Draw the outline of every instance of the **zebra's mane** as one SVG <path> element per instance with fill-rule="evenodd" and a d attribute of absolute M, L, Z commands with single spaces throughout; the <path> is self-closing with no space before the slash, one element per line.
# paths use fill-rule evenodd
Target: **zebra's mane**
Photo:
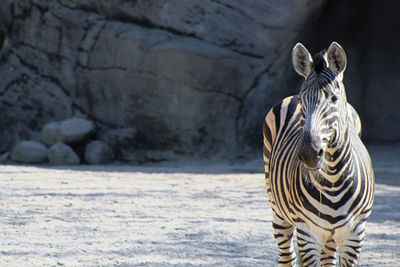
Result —
<path fill-rule="evenodd" d="M 313 66 L 314 70 L 317 74 L 321 73 L 325 68 L 327 68 L 326 62 L 324 58 L 325 51 L 321 51 L 321 52 L 317 54 L 312 58 L 314 58 L 313 62 Z"/>
<path fill-rule="evenodd" d="M 337 74 L 329 68 L 328 68 L 324 57 L 325 51 L 322 51 L 314 56 L 313 65 L 313 70 L 312 72 L 305 81 L 300 91 L 300 94 L 304 93 L 310 90 L 315 92 L 326 88 L 326 86 L 332 83 L 336 79 Z"/>

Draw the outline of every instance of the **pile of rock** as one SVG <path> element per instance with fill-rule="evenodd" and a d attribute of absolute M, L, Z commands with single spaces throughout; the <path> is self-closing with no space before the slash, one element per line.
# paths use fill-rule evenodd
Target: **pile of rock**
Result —
<path fill-rule="evenodd" d="M 48 160 L 51 164 L 60 165 L 75 165 L 84 162 L 90 164 L 107 164 L 114 160 L 114 153 L 112 148 L 107 144 L 99 140 L 89 140 L 95 134 L 95 124 L 90 120 L 79 118 L 73 118 L 58 122 L 52 122 L 47 124 L 42 128 L 41 137 L 41 142 L 33 141 L 21 141 L 14 146 L 11 151 L 11 159 L 17 162 L 26 163 L 43 163 Z M 84 150 L 80 158 L 78 151 L 84 147 Z"/>

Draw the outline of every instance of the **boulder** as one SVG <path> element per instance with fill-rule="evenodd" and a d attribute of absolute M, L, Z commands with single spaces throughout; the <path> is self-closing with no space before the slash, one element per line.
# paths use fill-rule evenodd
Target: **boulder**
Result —
<path fill-rule="evenodd" d="M 54 144 L 58 141 L 57 138 L 58 131 L 60 123 L 58 122 L 51 122 L 44 125 L 41 132 L 41 140 L 45 145 L 50 146 Z"/>
<path fill-rule="evenodd" d="M 95 125 L 92 121 L 80 118 L 73 118 L 62 121 L 59 125 L 57 133 L 57 141 L 66 143 L 67 144 L 83 142 L 94 133 L 95 129 Z"/>
<path fill-rule="evenodd" d="M 17 162 L 24 163 L 42 163 L 46 161 L 46 159 L 47 147 L 41 143 L 40 142 L 32 141 L 20 141 L 12 148 L 11 153 L 11 159 Z"/>
<path fill-rule="evenodd" d="M 85 156 L 85 161 L 89 164 L 106 164 L 112 162 L 114 159 L 114 153 L 112 148 L 107 144 L 101 141 L 95 140 L 97 141 L 92 141 L 86 145 L 84 158 Z"/>
<path fill-rule="evenodd" d="M 7 151 L 7 152 L 4 153 L 0 155 L 0 162 L 5 162 L 9 160 L 10 159 L 10 155 L 11 153 Z"/>
<path fill-rule="evenodd" d="M 48 159 L 51 164 L 60 165 L 76 165 L 80 163 L 80 159 L 76 153 L 75 153 L 71 147 L 61 142 L 57 142 L 48 149 L 47 154 Z"/>
<path fill-rule="evenodd" d="M 170 151 L 166 151 L 160 150 L 158 151 L 150 150 L 145 152 L 146 162 L 159 162 L 171 160 L 175 160 L 177 159 L 177 155 L 174 152 Z"/>

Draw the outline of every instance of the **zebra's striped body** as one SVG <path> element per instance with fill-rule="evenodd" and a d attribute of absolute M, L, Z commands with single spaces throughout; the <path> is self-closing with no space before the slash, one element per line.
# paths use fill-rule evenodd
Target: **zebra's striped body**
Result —
<path fill-rule="evenodd" d="M 306 80 L 299 94 L 285 99 L 273 107 L 266 116 L 263 129 L 264 141 L 264 157 L 267 191 L 274 216 L 273 227 L 280 254 L 279 261 L 280 266 L 295 266 L 296 256 L 293 244 L 293 234 L 296 233 L 302 266 L 336 266 L 336 252 L 339 251 L 339 261 L 341 266 L 354 266 L 358 259 L 365 233 L 366 220 L 370 214 L 373 200 L 374 177 L 370 157 L 360 138 L 361 126 L 359 118 L 353 107 L 347 102 L 342 81 L 342 72 L 334 68 L 328 60 L 322 67 L 315 64 L 305 73 Z"/>

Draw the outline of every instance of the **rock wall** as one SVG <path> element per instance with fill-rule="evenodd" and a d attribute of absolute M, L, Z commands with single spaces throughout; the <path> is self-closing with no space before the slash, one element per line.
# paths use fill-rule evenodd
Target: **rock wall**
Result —
<path fill-rule="evenodd" d="M 288 76 L 293 76 L 288 56 L 292 47 L 313 19 L 317 18 L 325 1 L 300 0 L 268 1 L 262 0 L 240 1 L 216 0 L 141 0 L 134 1 L 84 0 L 3 0 L 0 10 L 0 22 L 6 30 L 6 40 L 1 51 L 0 83 L 0 152 L 9 150 L 16 141 L 23 139 L 39 139 L 40 128 L 47 122 L 58 121 L 72 117 L 86 117 L 96 122 L 98 138 L 112 145 L 119 159 L 130 160 L 159 160 L 170 155 L 163 151 L 172 151 L 179 154 L 205 154 L 246 152 L 248 148 L 257 147 L 261 141 L 261 122 L 270 106 L 288 93 L 284 90 Z"/>

